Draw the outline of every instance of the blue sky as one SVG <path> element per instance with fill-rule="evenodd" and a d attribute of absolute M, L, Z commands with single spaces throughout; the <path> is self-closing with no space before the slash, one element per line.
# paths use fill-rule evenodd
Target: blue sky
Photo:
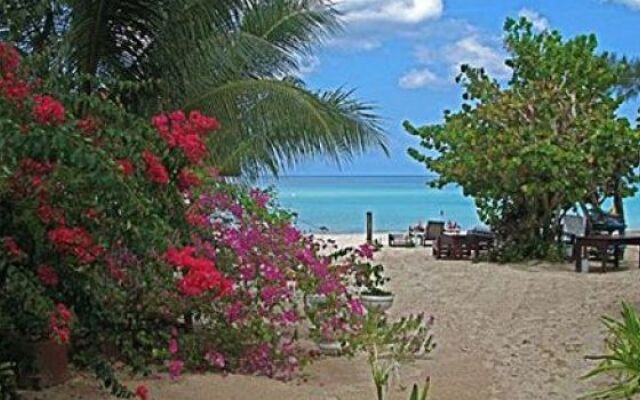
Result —
<path fill-rule="evenodd" d="M 502 27 L 506 17 L 525 15 L 540 29 L 558 29 L 566 37 L 595 32 L 599 40 L 600 50 L 640 57 L 640 0 L 356 0 L 335 0 L 345 17 L 345 31 L 319 48 L 308 61 L 303 77 L 312 88 L 332 88 L 343 86 L 356 89 L 358 97 L 376 104 L 388 135 L 391 154 L 388 158 L 377 150 L 359 157 L 341 167 L 323 160 L 309 160 L 288 171 L 289 175 L 420 175 L 428 173 L 424 167 L 411 160 L 406 154 L 407 147 L 416 145 L 417 141 L 405 133 L 401 126 L 402 121 L 407 119 L 419 125 L 440 122 L 444 109 L 457 109 L 461 103 L 460 91 L 453 81 L 457 68 L 462 62 L 485 67 L 495 78 L 508 77 L 509 71 L 503 64 L 505 56 L 501 43 Z M 637 103 L 624 106 L 622 113 L 635 119 Z"/>

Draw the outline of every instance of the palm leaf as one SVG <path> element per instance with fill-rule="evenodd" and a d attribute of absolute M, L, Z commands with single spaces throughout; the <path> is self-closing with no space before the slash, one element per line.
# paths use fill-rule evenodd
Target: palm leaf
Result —
<path fill-rule="evenodd" d="M 374 146 L 380 147 L 386 152 L 386 145 L 378 117 L 374 115 L 372 106 L 355 101 L 351 92 L 342 89 L 321 93 L 314 93 L 290 81 L 266 79 L 246 79 L 229 83 L 211 90 L 190 103 L 187 108 L 197 108 L 216 113 L 221 120 L 224 128 L 215 142 L 214 157 L 217 164 L 227 171 L 241 171 L 253 175 L 266 171 L 275 174 L 279 172 L 279 166 L 292 166 L 303 159 L 327 154 L 337 163 Z"/>

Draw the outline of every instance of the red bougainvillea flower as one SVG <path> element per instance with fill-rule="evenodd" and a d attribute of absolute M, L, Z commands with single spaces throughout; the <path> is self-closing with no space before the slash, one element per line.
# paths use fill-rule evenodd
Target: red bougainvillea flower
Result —
<path fill-rule="evenodd" d="M 135 172 L 135 168 L 133 163 L 131 160 L 127 159 L 121 159 L 116 161 L 122 173 L 126 176 L 131 176 Z"/>
<path fill-rule="evenodd" d="M 20 64 L 21 60 L 20 56 L 17 50 L 11 45 L 5 42 L 0 42 L 0 74 L 6 77 L 6 76 L 14 74 L 17 70 Z"/>
<path fill-rule="evenodd" d="M 190 162 L 195 164 L 200 162 L 206 155 L 208 151 L 206 144 L 202 138 L 220 127 L 219 123 L 216 119 L 206 116 L 197 111 L 191 111 L 187 119 L 183 111 L 176 111 L 169 114 L 160 114 L 152 117 L 152 124 L 162 139 L 172 148 L 178 147 L 183 151 L 186 157 Z"/>
<path fill-rule="evenodd" d="M 83 263 L 90 263 L 103 253 L 104 249 L 100 246 L 95 245 L 91 236 L 84 228 L 71 228 L 62 226 L 48 231 L 48 237 L 58 252 L 75 256 Z"/>
<path fill-rule="evenodd" d="M 17 105 L 21 105 L 26 98 L 30 95 L 31 90 L 28 84 L 24 82 L 5 79 L 0 81 L 0 92 L 10 101 Z"/>
<path fill-rule="evenodd" d="M 139 398 L 141 400 L 148 400 L 150 399 L 149 395 L 149 391 L 146 385 L 142 384 L 141 384 L 136 387 L 135 394 L 135 396 Z"/>
<path fill-rule="evenodd" d="M 85 211 L 85 217 L 90 220 L 95 221 L 100 217 L 100 212 L 97 210 L 93 208 L 90 208 Z"/>
<path fill-rule="evenodd" d="M 91 136 L 98 132 L 100 128 L 99 124 L 95 117 L 89 116 L 88 117 L 81 119 L 77 121 L 76 125 L 81 132 L 87 136 Z"/>
<path fill-rule="evenodd" d="M 12 237 L 6 237 L 2 239 L 2 240 L 5 251 L 11 256 L 17 258 L 21 257 L 24 253 L 17 243 L 15 239 Z"/>
<path fill-rule="evenodd" d="M 204 135 L 210 132 L 220 129 L 220 124 L 218 120 L 214 118 L 203 115 L 199 110 L 194 110 L 189 113 L 189 120 L 192 125 L 197 129 L 200 135 Z"/>
<path fill-rule="evenodd" d="M 44 286 L 52 287 L 56 287 L 59 283 L 59 279 L 57 274 L 54 268 L 49 265 L 43 264 L 37 268 L 37 274 L 39 279 Z"/>
<path fill-rule="evenodd" d="M 194 173 L 184 168 L 180 173 L 178 179 L 178 185 L 181 191 L 185 191 L 191 188 L 191 187 L 195 187 L 200 186 L 202 182 L 200 178 Z"/>
<path fill-rule="evenodd" d="M 162 184 L 167 184 L 169 181 L 169 177 L 168 173 L 166 169 L 159 158 L 148 150 L 144 150 L 142 156 L 147 168 L 146 173 L 148 178 L 152 182 Z"/>
<path fill-rule="evenodd" d="M 175 267 L 185 271 L 184 275 L 177 285 L 182 294 L 186 296 L 197 296 L 214 289 L 218 291 L 218 296 L 223 296 L 229 294 L 232 289 L 232 283 L 221 274 L 212 260 L 202 257 L 195 257 L 196 248 L 191 245 L 182 249 L 178 249 L 173 247 L 169 248 L 166 254 L 166 258 L 169 263 Z"/>
<path fill-rule="evenodd" d="M 45 224 L 50 224 L 54 223 L 60 225 L 65 225 L 65 217 L 64 210 L 59 208 L 55 208 L 45 204 L 38 207 L 37 212 L 39 219 Z"/>
<path fill-rule="evenodd" d="M 50 173 L 54 170 L 54 164 L 49 162 L 43 162 L 34 160 L 29 158 L 25 158 L 20 161 L 20 170 L 27 174 L 38 175 L 42 175 Z"/>
<path fill-rule="evenodd" d="M 35 105 L 33 111 L 33 116 L 38 123 L 45 125 L 58 125 L 64 123 L 65 119 L 65 110 L 61 103 L 56 100 L 52 97 L 47 95 L 41 95 L 33 97 Z"/>
<path fill-rule="evenodd" d="M 49 322 L 51 333 L 51 338 L 63 344 L 66 344 L 70 342 L 70 326 L 72 318 L 72 313 L 64 304 L 58 303 L 50 316 Z"/>

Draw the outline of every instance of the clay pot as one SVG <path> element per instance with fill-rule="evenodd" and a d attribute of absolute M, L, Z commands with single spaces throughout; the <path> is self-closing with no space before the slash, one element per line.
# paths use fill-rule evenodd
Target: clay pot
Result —
<path fill-rule="evenodd" d="M 68 345 L 60 344 L 52 340 L 48 340 L 32 343 L 22 343 L 24 353 L 30 357 L 32 361 L 30 368 L 24 367 L 20 368 L 18 374 L 18 383 L 21 387 L 33 389 L 41 389 L 61 384 L 69 379 Z"/>

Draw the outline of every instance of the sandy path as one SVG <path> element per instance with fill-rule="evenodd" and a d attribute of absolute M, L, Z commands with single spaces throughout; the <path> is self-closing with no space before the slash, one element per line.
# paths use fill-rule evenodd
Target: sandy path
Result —
<path fill-rule="evenodd" d="M 637 253 L 632 253 L 627 263 L 633 267 L 606 274 L 576 274 L 570 265 L 545 265 L 511 266 L 461 261 L 437 261 L 430 257 L 425 249 L 385 249 L 377 257 L 384 263 L 397 299 L 391 312 L 396 315 L 423 311 L 436 318 L 434 333 L 438 346 L 431 359 L 402 367 L 401 383 L 406 385 L 423 380 L 429 374 L 433 382 L 432 400 L 498 400 L 573 399 L 589 390 L 592 385 L 579 379 L 593 364 L 584 359 L 584 355 L 601 353 L 603 344 L 603 331 L 599 317 L 605 314 L 618 315 L 620 302 L 624 300 L 635 304 L 639 303 Z M 241 376 L 188 376 L 179 382 L 147 381 L 154 399 L 259 399 L 263 400 L 310 399 L 374 400 L 367 364 L 362 356 L 352 359 L 330 358 L 319 361 L 306 370 L 306 381 L 282 383 L 261 378 Z M 100 398 L 87 379 L 78 378 L 70 385 L 41 394 L 42 399 Z M 407 393 L 396 384 L 389 399 L 406 399 Z M 341 243 L 356 244 L 360 237 L 340 237 Z"/>

